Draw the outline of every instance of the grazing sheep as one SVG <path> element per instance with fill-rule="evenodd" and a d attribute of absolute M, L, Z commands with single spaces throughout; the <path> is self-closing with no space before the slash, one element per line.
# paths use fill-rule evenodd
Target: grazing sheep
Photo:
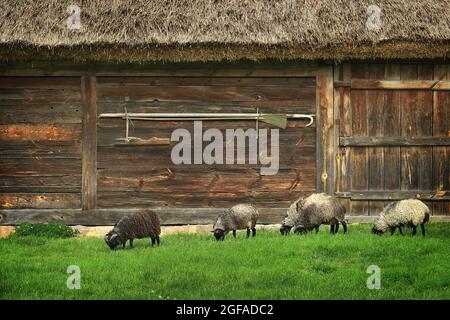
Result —
<path fill-rule="evenodd" d="M 236 238 L 236 230 L 247 229 L 247 239 L 250 235 L 250 228 L 252 231 L 253 238 L 256 234 L 256 230 L 255 226 L 259 216 L 257 209 L 251 205 L 245 204 L 240 204 L 232 207 L 225 212 L 220 214 L 217 219 L 213 227 L 213 231 L 216 240 L 224 240 L 225 236 L 228 232 L 233 231 L 233 237 Z"/>
<path fill-rule="evenodd" d="M 301 211 L 299 210 L 301 203 L 302 199 L 300 199 L 291 204 L 289 208 L 280 228 L 280 232 L 282 235 L 286 235 L 290 233 L 290 231 L 295 225 L 298 221 L 300 217 L 300 213 Z"/>
<path fill-rule="evenodd" d="M 294 228 L 294 232 L 297 234 L 302 234 L 315 229 L 317 233 L 321 224 L 331 224 L 331 233 L 334 234 L 338 232 L 339 227 L 339 223 L 341 223 L 346 234 L 347 230 L 347 224 L 345 220 L 345 215 L 346 209 L 337 198 L 331 196 L 324 193 L 317 194 L 313 194 L 305 199 L 299 204 L 298 209 L 300 212 L 299 219 Z"/>
<path fill-rule="evenodd" d="M 391 202 L 385 207 L 379 217 L 374 224 L 372 229 L 372 233 L 377 234 L 382 234 L 388 231 L 392 234 L 394 233 L 397 227 L 403 236 L 402 227 L 411 227 L 413 237 L 417 232 L 416 227 L 420 225 L 423 237 L 425 234 L 425 223 L 429 221 L 430 213 L 429 209 L 422 201 L 414 199 L 409 199 L 405 200 L 402 200 L 398 202 Z"/>
<path fill-rule="evenodd" d="M 159 247 L 160 241 L 159 237 L 161 232 L 160 221 L 155 212 L 148 210 L 144 210 L 137 212 L 131 216 L 124 216 L 117 222 L 112 230 L 105 235 L 104 240 L 113 251 L 118 246 L 122 244 L 124 249 L 127 240 L 130 240 L 130 247 L 133 247 L 133 240 L 147 237 L 151 238 L 152 247 L 156 242 Z"/>

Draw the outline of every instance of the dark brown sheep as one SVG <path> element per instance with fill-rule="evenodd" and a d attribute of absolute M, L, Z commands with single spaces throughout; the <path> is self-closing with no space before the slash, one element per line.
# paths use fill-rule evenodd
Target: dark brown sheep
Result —
<path fill-rule="evenodd" d="M 149 237 L 151 238 L 152 247 L 155 243 L 159 246 L 160 242 L 160 238 L 159 238 L 161 231 L 159 218 L 154 211 L 147 210 L 144 210 L 137 212 L 131 216 L 124 216 L 117 222 L 112 230 L 104 236 L 105 241 L 113 251 L 116 247 L 122 244 L 124 249 L 128 239 L 130 242 L 130 247 L 133 247 L 133 240 Z"/>

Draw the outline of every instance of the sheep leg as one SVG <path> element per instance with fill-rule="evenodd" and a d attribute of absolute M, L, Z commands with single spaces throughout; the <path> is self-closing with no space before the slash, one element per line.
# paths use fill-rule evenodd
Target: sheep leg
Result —
<path fill-rule="evenodd" d="M 252 229 L 252 237 L 255 237 L 256 235 L 256 229 L 254 226 Z"/>
<path fill-rule="evenodd" d="M 160 239 L 158 235 L 156 238 L 157 246 L 160 246 Z"/>
<path fill-rule="evenodd" d="M 249 238 L 250 234 L 250 228 L 247 228 L 247 234 L 246 238 Z"/>
<path fill-rule="evenodd" d="M 412 226 L 412 236 L 415 236 L 417 232 L 416 226 Z"/>
<path fill-rule="evenodd" d="M 399 225 L 398 227 L 399 231 L 402 236 L 403 236 L 403 232 L 401 227 Z"/>
<path fill-rule="evenodd" d="M 320 232 L 319 231 L 319 226 L 316 226 L 315 229 L 316 233 Z"/>
<path fill-rule="evenodd" d="M 132 249 L 133 247 L 133 239 L 131 239 L 129 240 L 130 246 Z"/>
<path fill-rule="evenodd" d="M 338 233 L 339 227 L 339 222 L 335 224 L 335 233 Z"/>
<path fill-rule="evenodd" d="M 396 229 L 396 227 L 392 227 L 390 230 L 391 235 L 393 235 Z"/>
<path fill-rule="evenodd" d="M 425 223 L 421 223 L 420 226 L 421 226 L 422 236 L 425 237 Z"/>
<path fill-rule="evenodd" d="M 233 237 L 236 238 L 236 230 L 233 230 Z"/>
<path fill-rule="evenodd" d="M 330 233 L 333 234 L 335 233 L 335 226 L 336 225 L 332 224 L 330 226 Z"/>
<path fill-rule="evenodd" d="M 342 227 L 343 225 L 344 234 L 348 233 L 347 232 L 347 225 L 346 221 L 341 221 Z"/>
<path fill-rule="evenodd" d="M 124 241 L 123 244 L 123 249 L 125 249 L 126 243 L 126 241 Z"/>
<path fill-rule="evenodd" d="M 151 246 L 153 247 L 155 245 L 156 239 L 157 238 L 151 237 Z"/>

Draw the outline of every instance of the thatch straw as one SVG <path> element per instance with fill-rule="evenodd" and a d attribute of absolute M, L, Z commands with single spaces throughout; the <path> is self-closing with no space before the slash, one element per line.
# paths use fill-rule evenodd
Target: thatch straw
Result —
<path fill-rule="evenodd" d="M 235 60 L 243 58 L 257 60 L 268 58 L 291 59 L 402 58 L 447 58 L 450 54 L 450 30 L 449 26 L 450 8 L 448 0 L 418 0 L 414 1 L 396 0 L 272 0 L 95 0 L 77 0 L 68 2 L 57 0 L 0 0 L 0 51 L 2 60 L 59 59 L 105 61 L 153 61 L 158 60 L 183 61 Z M 69 15 L 66 10 L 69 4 L 77 4 L 81 9 L 81 30 L 70 30 L 65 21 Z M 367 9 L 370 4 L 375 4 L 381 8 L 381 29 L 377 31 L 369 30 L 366 26 L 368 16 Z"/>

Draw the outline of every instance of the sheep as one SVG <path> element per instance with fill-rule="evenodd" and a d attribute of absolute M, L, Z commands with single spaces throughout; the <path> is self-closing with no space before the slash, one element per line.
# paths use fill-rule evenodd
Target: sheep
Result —
<path fill-rule="evenodd" d="M 219 240 L 223 241 L 226 234 L 233 230 L 233 237 L 236 238 L 236 230 L 247 229 L 247 239 L 250 235 L 250 228 L 252 231 L 252 237 L 256 237 L 256 230 L 255 226 L 259 216 L 257 209 L 253 206 L 248 204 L 240 204 L 234 206 L 226 211 L 222 213 L 218 216 L 213 228 L 214 237 L 219 241 Z"/>
<path fill-rule="evenodd" d="M 111 250 L 115 250 L 121 243 L 125 249 L 126 242 L 128 239 L 131 247 L 133 247 L 133 240 L 148 237 L 150 237 L 152 246 L 156 244 L 160 246 L 160 238 L 159 238 L 161 231 L 159 218 L 154 211 L 147 210 L 142 210 L 135 213 L 131 216 L 124 216 L 117 222 L 112 230 L 105 235 L 104 239 Z"/>
<path fill-rule="evenodd" d="M 318 232 L 320 224 L 331 224 L 331 233 L 334 234 L 338 232 L 339 227 L 339 223 L 341 223 L 346 234 L 347 230 L 347 225 L 345 218 L 346 209 L 337 198 L 331 196 L 324 193 L 317 194 L 312 194 L 300 203 L 298 209 L 300 212 L 299 219 L 294 228 L 294 232 L 297 234 L 303 234 L 314 229 Z"/>
<path fill-rule="evenodd" d="M 374 234 L 380 235 L 388 231 L 393 235 L 397 227 L 401 235 L 403 235 L 402 227 L 412 227 L 412 235 L 415 236 L 417 232 L 417 226 L 420 225 L 423 237 L 425 237 L 425 224 L 429 221 L 430 215 L 430 209 L 422 201 L 415 199 L 409 199 L 405 200 L 402 200 L 398 202 L 391 202 L 384 208 L 379 217 L 375 222 L 371 232 Z"/>
<path fill-rule="evenodd" d="M 300 199 L 291 204 L 289 208 L 280 228 L 280 232 L 282 235 L 286 235 L 290 233 L 290 231 L 298 221 L 300 216 L 300 213 L 299 208 L 302 200 Z"/>

